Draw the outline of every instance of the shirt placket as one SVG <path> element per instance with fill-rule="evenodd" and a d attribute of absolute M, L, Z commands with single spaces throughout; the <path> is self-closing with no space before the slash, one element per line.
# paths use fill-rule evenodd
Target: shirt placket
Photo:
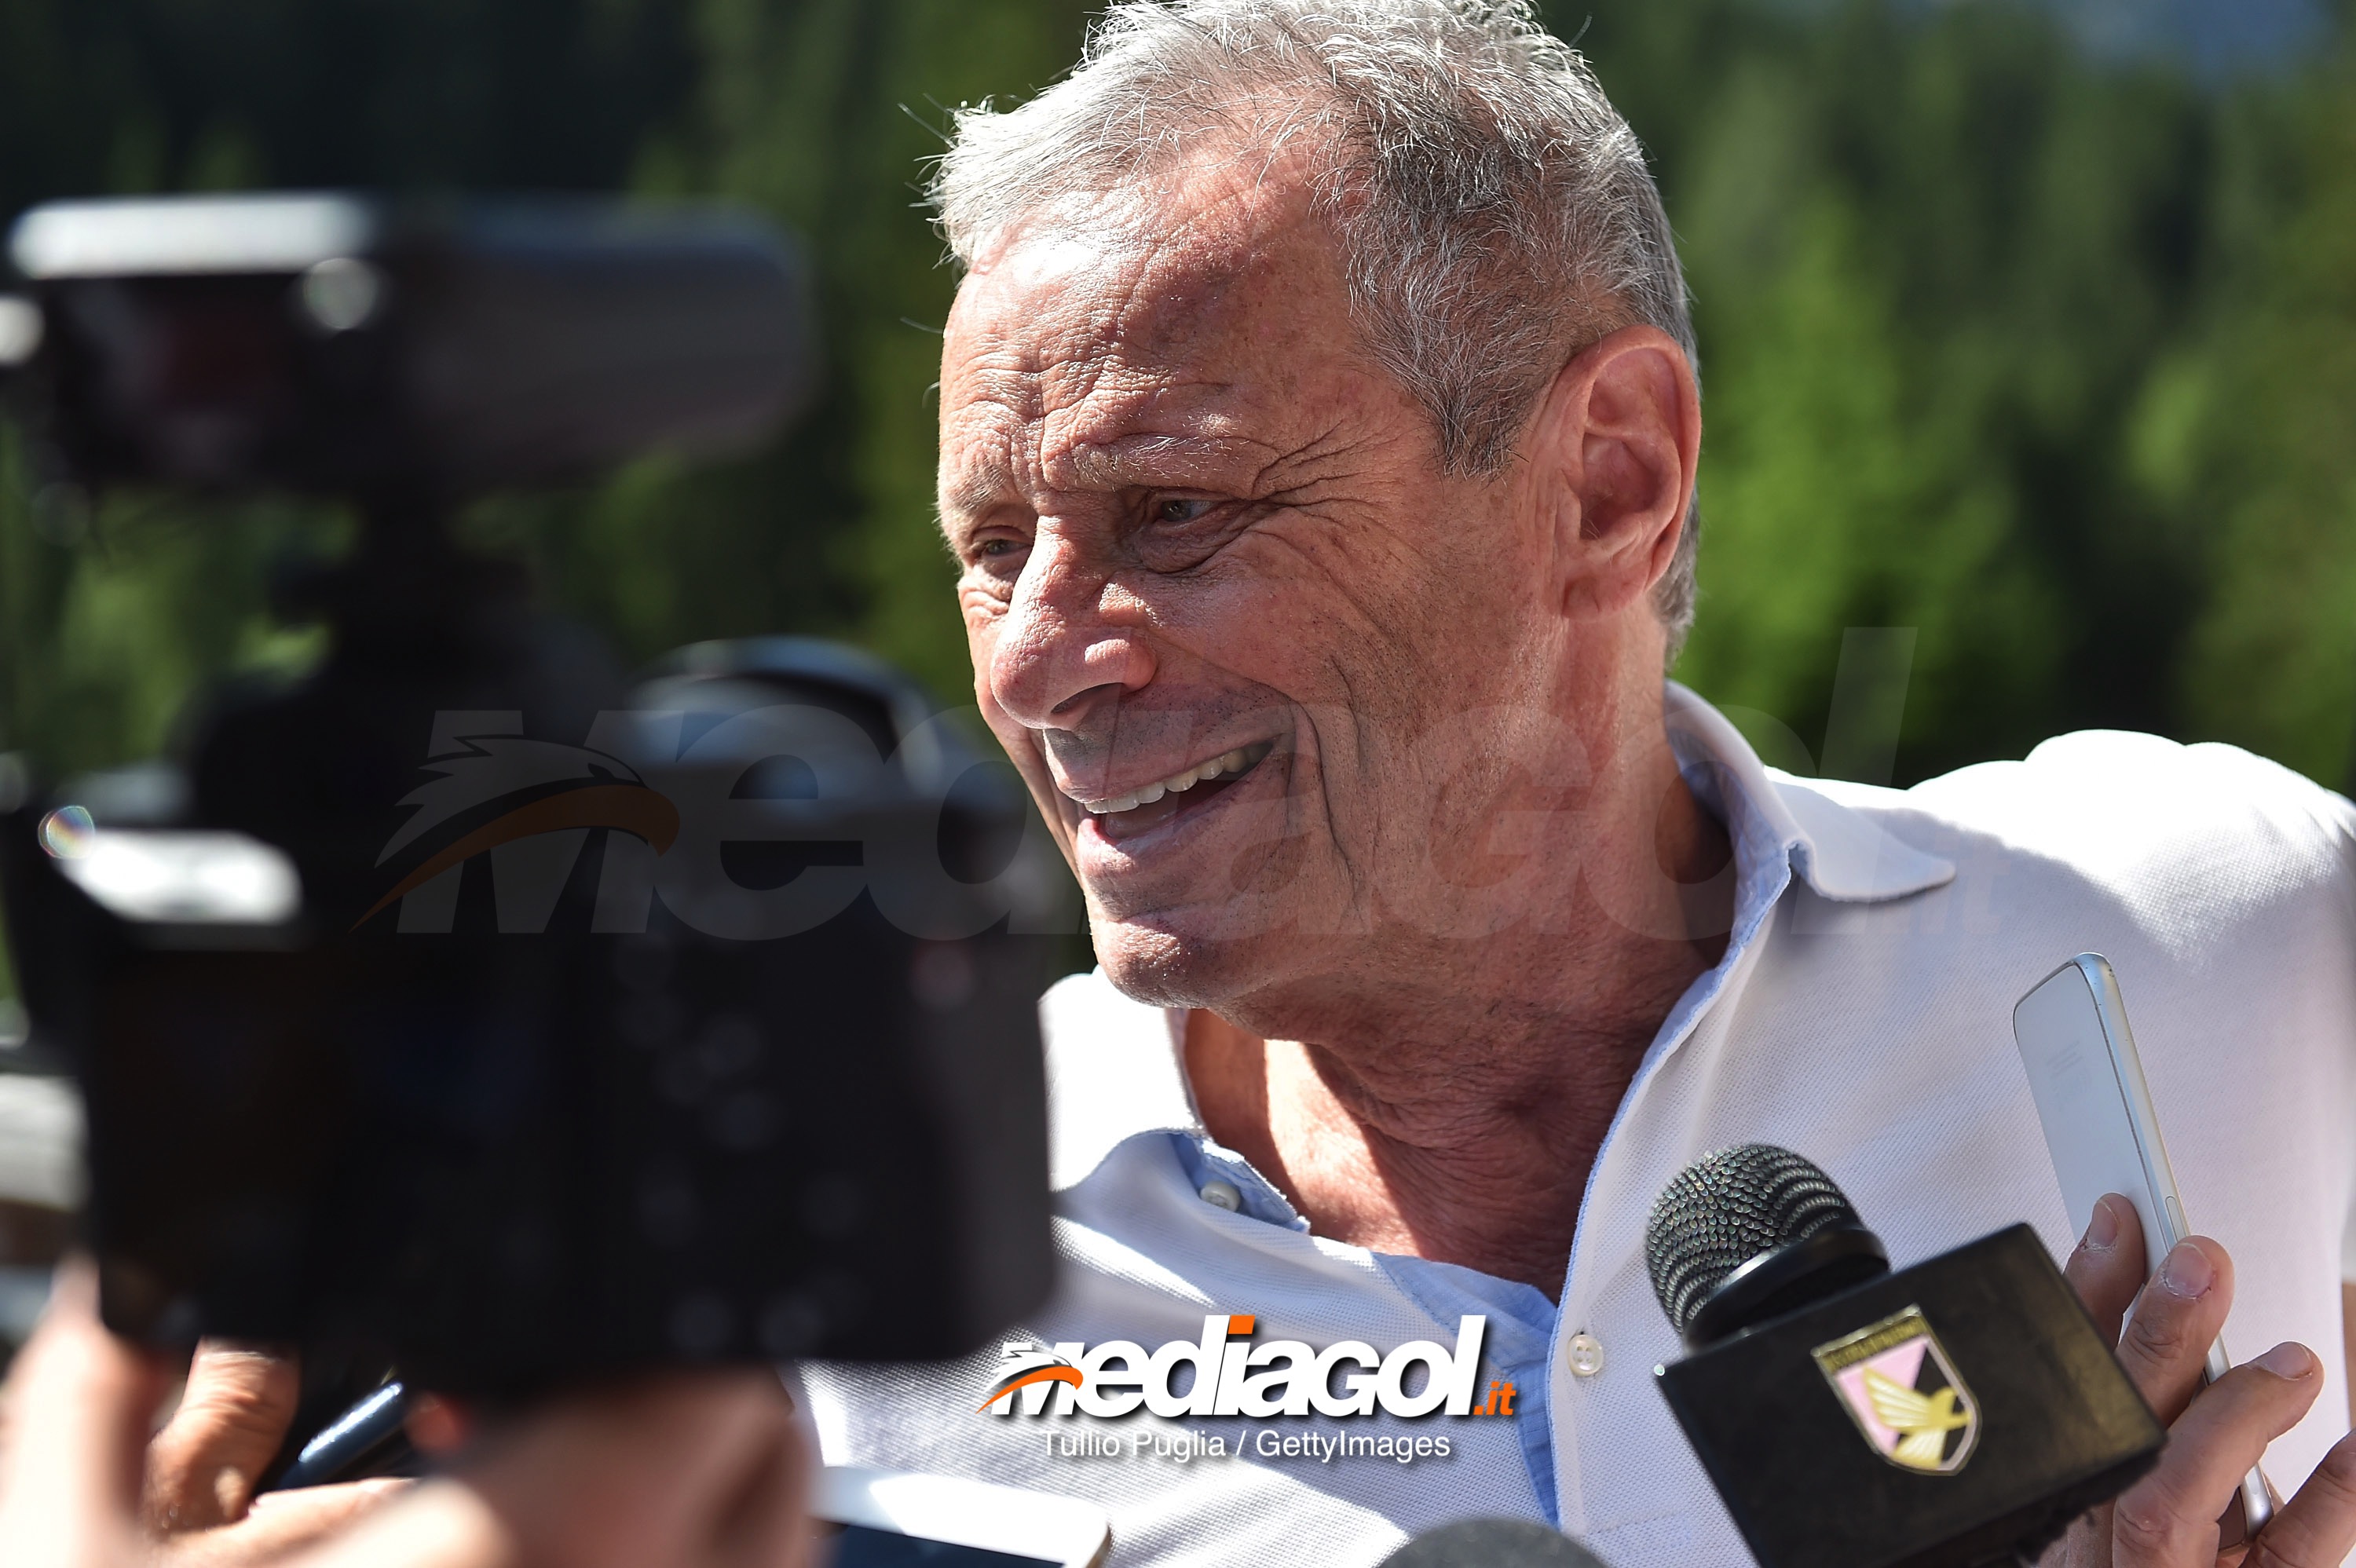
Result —
<path fill-rule="evenodd" d="M 1672 1062 L 1695 1051 L 1722 1049 L 1774 918 L 1772 914 L 1734 958 L 1714 998 L 1687 1019 L 1679 1036 L 1659 1042 L 1623 1096 L 1622 1108 L 1599 1148 L 1577 1226 L 1547 1366 L 1558 1528 L 1574 1536 L 1587 1535 L 1593 1524 L 1586 1489 L 1583 1452 L 1592 1423 L 1586 1416 L 1604 1379 L 1651 1378 L 1651 1365 L 1641 1357 L 1612 1355 L 1613 1343 L 1633 1340 L 1633 1324 L 1599 1314 L 1597 1282 L 1607 1266 L 1641 1249 L 1641 1236 L 1626 1232 L 1630 1216 L 1648 1215 L 1655 1197 L 1676 1169 L 1629 1169 L 1632 1130 L 1645 1115 L 1654 1086 Z M 1599 1214 L 1615 1217 L 1599 1243 L 1594 1221 Z M 1600 1433 L 1600 1440 L 1626 1442 L 1627 1434 Z"/>

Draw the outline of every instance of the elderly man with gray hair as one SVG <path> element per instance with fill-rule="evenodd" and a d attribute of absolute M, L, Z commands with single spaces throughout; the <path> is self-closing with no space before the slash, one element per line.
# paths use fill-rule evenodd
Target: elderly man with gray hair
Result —
<path fill-rule="evenodd" d="M 1582 60 L 1516 0 L 1120 0 L 1068 79 L 1010 112 L 963 112 L 933 191 L 963 277 L 944 344 L 939 497 L 983 711 L 1028 781 L 1084 887 L 1100 967 L 1045 998 L 1064 1285 L 1051 1310 L 970 1367 L 809 1369 L 812 1413 L 828 1460 L 958 1473 L 1100 1499 L 1114 1514 L 1114 1562 L 1373 1563 L 1411 1531 L 1469 1514 L 1544 1519 L 1621 1567 L 1746 1562 L 1740 1541 L 1652 1382 L 1679 1347 L 1647 1285 L 1642 1232 L 1654 1195 L 1690 1158 L 1735 1142 L 1781 1143 L 1823 1165 L 1903 1265 L 2024 1218 L 2042 1233 L 2173 1435 L 2158 1469 L 2056 1549 L 2075 1564 L 2338 1563 L 2356 1539 L 2356 1460 L 2340 1393 L 2342 1237 L 2356 1184 L 2356 809 L 2246 753 L 2117 734 L 2075 736 L 1901 793 L 1772 773 L 1713 709 L 1663 677 L 1695 611 L 1700 405 L 1684 280 L 1644 155 Z M 2010 1032 L 2011 1003 L 2066 956 L 2107 952 L 2129 991 L 2188 1205 L 2214 1233 L 2150 1260 L 2123 1203 L 2066 1212 Z M 2221 1540 L 2217 1520 L 2261 1453 L 2286 1500 L 2255 1545 Z M 2231 1311 L 2236 1345 L 2275 1348 L 2204 1390 L 2200 1361 Z"/>

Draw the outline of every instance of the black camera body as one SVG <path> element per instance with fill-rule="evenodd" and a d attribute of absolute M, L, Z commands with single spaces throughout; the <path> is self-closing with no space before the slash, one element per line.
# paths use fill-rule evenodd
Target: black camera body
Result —
<path fill-rule="evenodd" d="M 332 635 L 322 667 L 292 686 L 227 689 L 200 715 L 187 755 L 14 800 L 0 825 L 0 886 L 36 1043 L 70 1060 L 88 1096 L 91 1185 L 88 1224 L 110 1326 L 159 1342 L 224 1333 L 381 1354 L 421 1386 L 510 1392 L 645 1365 L 798 1356 L 926 1357 L 963 1353 L 1041 1301 L 1050 1283 L 1044 1092 L 1033 1010 L 1062 899 L 1025 798 L 902 677 L 848 650 L 787 638 L 697 646 L 628 684 L 589 639 L 529 610 L 519 572 L 456 549 L 443 524 L 452 505 L 487 489 L 580 475 L 648 447 L 722 452 L 770 432 L 800 397 L 808 339 L 792 253 L 744 219 L 540 206 L 416 215 L 348 197 L 253 197 L 40 208 L 18 225 L 13 251 L 41 313 L 41 345 L 17 377 L 35 429 L 71 480 L 287 488 L 352 497 L 364 517 L 358 549 L 307 589 Z"/>
<path fill-rule="evenodd" d="M 705 456 L 756 443 L 799 407 L 809 389 L 813 343 L 798 254 L 766 224 L 733 209 L 552 199 L 432 206 L 292 192 L 187 199 L 63 202 L 28 211 L 12 231 L 9 255 L 39 310 L 39 333 L 29 346 L 27 416 L 69 475 L 82 485 L 163 482 L 237 490 L 278 487 L 383 505 L 407 499 L 438 507 L 491 490 L 576 478 L 654 449 Z"/>

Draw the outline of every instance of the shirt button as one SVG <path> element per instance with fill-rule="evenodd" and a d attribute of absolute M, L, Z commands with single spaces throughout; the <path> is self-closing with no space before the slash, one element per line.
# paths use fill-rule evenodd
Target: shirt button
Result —
<path fill-rule="evenodd" d="M 1566 1345 L 1566 1361 L 1573 1374 L 1581 1378 L 1592 1378 L 1603 1369 L 1605 1360 L 1603 1348 L 1599 1339 L 1588 1332 L 1580 1331 L 1571 1336 Z"/>
<path fill-rule="evenodd" d="M 1229 1212 L 1239 1212 L 1243 1195 L 1236 1185 L 1224 1179 L 1215 1179 L 1205 1183 L 1200 1189 L 1200 1196 L 1205 1202 Z"/>

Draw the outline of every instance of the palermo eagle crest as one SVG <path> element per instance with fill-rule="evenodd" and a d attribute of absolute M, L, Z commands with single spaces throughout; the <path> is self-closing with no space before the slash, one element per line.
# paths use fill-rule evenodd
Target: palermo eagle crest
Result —
<path fill-rule="evenodd" d="M 1979 1433 L 1979 1412 L 1976 1401 L 1918 1307 L 1909 1308 L 1813 1350 L 1815 1360 L 1862 1436 L 1885 1460 L 1902 1468 L 1933 1475 L 1959 1472 L 1974 1452 Z"/>

